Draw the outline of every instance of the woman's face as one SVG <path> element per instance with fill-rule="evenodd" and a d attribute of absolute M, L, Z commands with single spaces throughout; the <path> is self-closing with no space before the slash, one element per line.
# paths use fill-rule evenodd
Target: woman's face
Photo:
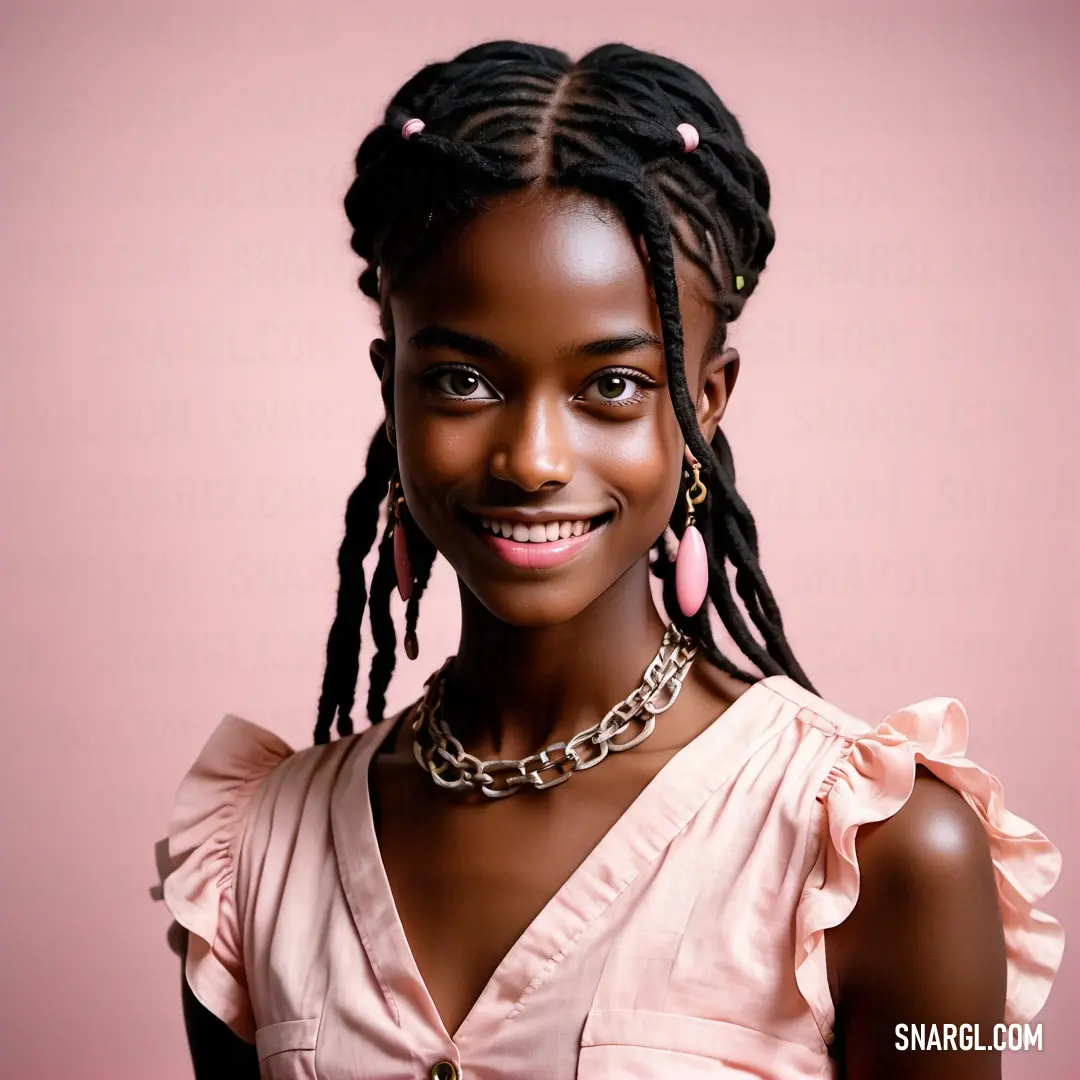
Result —
<path fill-rule="evenodd" d="M 372 343 L 372 359 L 380 373 L 409 514 L 480 602 L 498 619 L 517 626 L 559 625 L 583 611 L 647 554 L 668 524 L 678 493 L 685 443 L 668 393 L 659 317 L 641 249 L 618 214 L 579 193 L 542 191 L 503 197 L 451 237 L 390 299 L 394 341 L 392 358 L 383 342 Z M 716 321 L 713 307 L 704 300 L 705 278 L 687 262 L 680 265 L 679 281 L 688 382 L 705 438 L 711 439 L 738 371 L 735 351 L 709 356 Z"/>

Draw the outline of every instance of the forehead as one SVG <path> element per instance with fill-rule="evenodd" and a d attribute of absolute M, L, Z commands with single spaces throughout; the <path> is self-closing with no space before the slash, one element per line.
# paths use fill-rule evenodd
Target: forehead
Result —
<path fill-rule="evenodd" d="M 453 321 L 456 328 L 470 328 L 509 348 L 562 344 L 632 327 L 661 331 L 642 244 L 631 233 L 622 216 L 607 204 L 577 192 L 536 188 L 494 199 L 489 208 L 452 232 L 400 290 L 392 290 L 390 301 L 396 335 L 400 340 L 427 323 Z M 684 322 L 695 318 L 694 306 L 701 306 L 683 266 L 679 272 Z"/>

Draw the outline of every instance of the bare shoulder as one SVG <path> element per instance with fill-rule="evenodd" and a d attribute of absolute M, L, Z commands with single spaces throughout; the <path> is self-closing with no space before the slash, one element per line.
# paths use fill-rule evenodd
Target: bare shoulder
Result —
<path fill-rule="evenodd" d="M 996 881 L 986 832 L 978 815 L 961 794 L 919 766 L 911 796 L 896 814 L 884 821 L 860 827 L 856 842 L 861 887 L 855 910 L 834 936 L 838 944 L 847 941 L 871 948 L 898 937 L 937 937 L 934 927 L 943 919 L 948 924 L 981 916 L 975 923 L 984 927 L 992 939 L 1001 933 Z M 845 959 L 843 946 L 833 950 L 839 962 Z"/>
<path fill-rule="evenodd" d="M 855 909 L 844 923 L 826 933 L 827 966 L 850 1078 L 878 1075 L 905 1076 L 997 1077 L 1000 1073 L 999 1054 L 920 1054 L 907 1073 L 896 1057 L 892 1036 L 897 1023 L 975 1024 L 988 1031 L 1003 1018 L 1006 980 L 1005 947 L 995 874 L 985 828 L 978 815 L 960 794 L 920 766 L 910 798 L 891 819 L 861 827 L 856 842 L 861 885 Z"/>
<path fill-rule="evenodd" d="M 988 894 L 996 902 L 996 892 L 986 831 L 977 813 L 958 792 L 919 765 L 910 798 L 892 818 L 862 827 L 857 842 L 859 862 L 863 873 L 865 893 L 876 897 L 882 904 L 904 900 L 899 906 L 908 911 L 913 898 L 936 904 L 947 895 Z"/>

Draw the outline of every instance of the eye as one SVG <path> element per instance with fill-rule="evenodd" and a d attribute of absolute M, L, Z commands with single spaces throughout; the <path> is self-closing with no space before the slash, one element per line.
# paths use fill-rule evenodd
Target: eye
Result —
<path fill-rule="evenodd" d="M 498 400 L 498 396 L 489 385 L 474 369 L 464 366 L 454 366 L 436 369 L 428 373 L 425 379 L 435 392 L 445 397 L 460 400 Z"/>
<path fill-rule="evenodd" d="M 645 398 L 641 388 L 652 384 L 641 372 L 629 370 L 611 369 L 598 374 L 586 389 L 581 396 L 587 400 L 608 404 L 623 405 L 636 404 Z"/>

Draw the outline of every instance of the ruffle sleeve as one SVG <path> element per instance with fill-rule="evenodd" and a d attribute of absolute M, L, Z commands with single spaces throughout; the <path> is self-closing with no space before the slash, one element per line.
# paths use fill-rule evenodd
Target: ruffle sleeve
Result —
<path fill-rule="evenodd" d="M 159 843 L 160 898 L 179 924 L 189 931 L 185 976 L 195 997 L 243 1039 L 254 1043 L 254 1025 L 244 972 L 234 887 L 236 858 L 253 798 L 268 774 L 294 751 L 277 735 L 231 714 L 224 717 L 181 782 L 173 803 L 167 838 Z"/>
<path fill-rule="evenodd" d="M 855 844 L 858 826 L 891 818 L 905 803 L 913 791 L 917 765 L 921 764 L 961 794 L 982 821 L 990 846 L 1004 931 L 1007 963 L 1006 1023 L 1027 1022 L 1037 1014 L 1045 1002 L 1062 957 L 1065 936 L 1058 921 L 1033 907 L 1058 880 L 1062 860 L 1056 847 L 1036 827 L 1005 808 L 1000 780 L 967 758 L 968 722 L 964 706 L 955 699 L 935 697 L 894 712 L 874 729 L 851 739 L 830 771 L 817 797 L 825 809 L 824 874 L 805 889 L 796 914 L 796 979 L 828 1041 L 832 1004 L 828 992 L 824 952 L 824 931 L 845 921 L 858 899 L 860 876 Z"/>

